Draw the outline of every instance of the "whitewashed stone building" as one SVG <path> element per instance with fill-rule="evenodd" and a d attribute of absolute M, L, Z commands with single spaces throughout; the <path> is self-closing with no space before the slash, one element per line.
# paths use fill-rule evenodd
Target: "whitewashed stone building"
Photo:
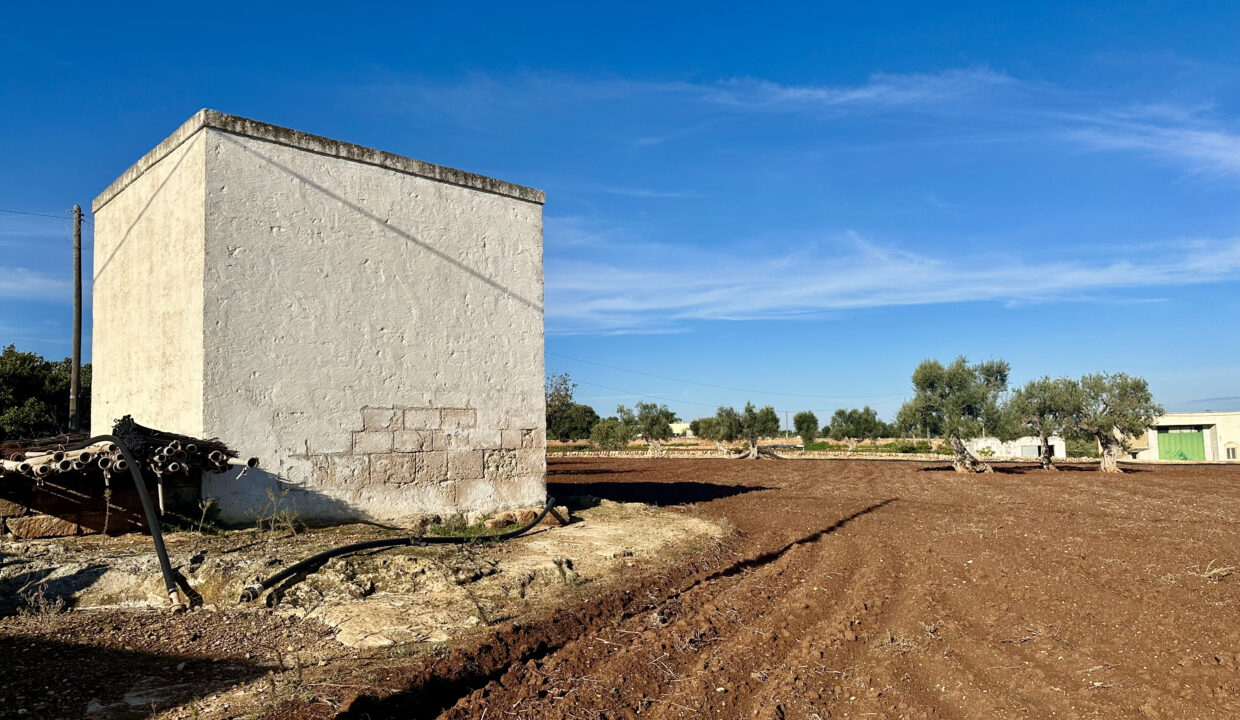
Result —
<path fill-rule="evenodd" d="M 100 433 L 126 413 L 142 424 L 189 435 L 218 438 L 261 460 L 264 472 L 208 479 L 203 494 L 216 498 L 225 520 L 242 521 L 271 502 L 316 519 L 393 519 L 415 513 L 490 510 L 542 504 L 545 497 L 542 233 L 542 191 L 204 109 L 129 169 L 94 201 L 95 222 L 92 428 Z"/>
<path fill-rule="evenodd" d="M 1004 441 L 994 437 L 981 437 L 968 440 L 964 444 L 975 455 L 985 449 L 989 449 L 994 457 L 1005 458 L 1037 458 L 1042 450 L 1039 437 L 1027 436 L 1009 441 Z M 1066 459 L 1066 442 L 1064 438 L 1054 435 L 1047 439 L 1052 449 L 1052 456 L 1056 459 Z"/>

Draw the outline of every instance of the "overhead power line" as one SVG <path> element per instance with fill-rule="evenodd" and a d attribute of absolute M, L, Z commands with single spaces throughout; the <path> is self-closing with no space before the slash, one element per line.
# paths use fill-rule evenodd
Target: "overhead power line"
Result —
<path fill-rule="evenodd" d="M 681 403 L 713 408 L 717 406 L 713 404 L 679 399 L 673 399 L 622 389 L 600 384 L 574 380 L 575 383 L 622 393 L 661 401 L 665 403 Z"/>
<path fill-rule="evenodd" d="M 652 378 L 698 386 L 731 391 L 749 393 L 757 395 L 770 395 L 797 398 L 844 399 L 882 399 L 903 396 L 898 394 L 888 395 L 830 395 L 806 393 L 791 393 L 759 390 L 706 383 L 628 369 L 588 360 L 546 351 L 546 355 L 614 370 Z"/>
<path fill-rule="evenodd" d="M 24 211 L 20 211 L 5 209 L 0 209 L 0 212 L 19 215 L 43 217 L 61 220 L 71 220 L 72 218 L 67 215 L 66 216 L 45 213 Z M 81 219 L 87 222 L 91 222 L 92 218 L 86 217 L 84 214 Z M 65 212 L 71 214 L 72 209 Z"/>

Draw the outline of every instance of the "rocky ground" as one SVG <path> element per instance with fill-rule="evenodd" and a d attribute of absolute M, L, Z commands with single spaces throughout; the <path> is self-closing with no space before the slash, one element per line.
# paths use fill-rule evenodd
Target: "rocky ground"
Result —
<path fill-rule="evenodd" d="M 158 715 L 193 718 L 252 716 L 289 703 L 308 705 L 310 712 L 329 715 L 340 706 L 340 694 L 364 688 L 370 665 L 437 653 L 525 617 L 535 617 L 621 580 L 638 565 L 662 567 L 673 558 L 694 553 L 726 533 L 720 526 L 689 515 L 636 504 L 577 497 L 571 523 L 563 527 L 549 516 L 545 525 L 504 544 L 409 546 L 337 557 L 315 572 L 282 585 L 255 604 L 238 604 L 242 585 L 326 548 L 409 533 L 404 530 L 363 525 L 307 530 L 269 522 L 262 531 L 168 534 L 169 553 L 194 607 L 188 614 L 171 615 L 161 609 L 167 602 L 150 539 L 139 535 L 7 542 L 0 546 L 0 611 L 0 655 L 6 666 L 0 681 L 0 716 L 125 718 Z M 479 533 L 482 527 L 439 526 L 431 534 Z"/>
<path fill-rule="evenodd" d="M 601 558 L 608 571 L 587 582 L 548 581 L 544 601 L 493 612 L 444 641 L 394 639 L 391 645 L 347 648 L 321 616 L 297 611 L 200 612 L 174 618 L 128 610 L 29 614 L 0 621 L 4 657 L 14 658 L 20 672 L 5 672 L 1 717 L 19 705 L 41 713 L 68 686 L 81 698 L 94 692 L 97 707 L 146 697 L 154 676 L 191 684 L 194 700 L 162 714 L 166 717 L 529 718 L 743 717 L 748 718 L 1219 718 L 1240 716 L 1240 557 L 1240 467 L 1131 465 L 1123 476 L 1107 476 L 1081 465 L 1050 474 L 1028 465 L 1003 464 L 989 477 L 957 476 L 946 463 L 764 460 L 551 459 L 550 492 L 649 503 L 648 513 L 703 521 L 722 531 L 659 549 Z M 497 576 L 489 576 L 497 603 L 507 602 Z M 630 536 L 621 530 L 599 548 Z"/>

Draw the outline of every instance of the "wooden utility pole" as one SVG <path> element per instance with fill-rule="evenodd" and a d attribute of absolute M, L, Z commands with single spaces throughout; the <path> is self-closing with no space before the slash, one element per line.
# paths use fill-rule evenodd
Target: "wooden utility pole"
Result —
<path fill-rule="evenodd" d="M 76 203 L 73 207 L 74 224 L 73 230 L 74 309 L 72 351 L 71 382 L 69 404 L 69 432 L 78 432 L 80 428 L 79 408 L 78 403 L 80 391 L 82 296 L 81 261 L 81 234 L 82 212 L 81 206 Z"/>

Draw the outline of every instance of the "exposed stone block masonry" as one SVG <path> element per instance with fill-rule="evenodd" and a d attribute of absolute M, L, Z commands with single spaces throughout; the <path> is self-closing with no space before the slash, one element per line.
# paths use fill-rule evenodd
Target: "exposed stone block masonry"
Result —
<path fill-rule="evenodd" d="M 485 513 L 539 506 L 545 501 L 542 216 L 542 191 L 343 142 L 204 109 L 112 183 L 94 202 L 95 219 L 92 426 L 98 431 L 126 413 L 145 425 L 196 437 L 219 437 L 245 455 L 261 458 L 260 468 L 241 478 L 229 473 L 203 479 L 202 494 L 215 499 L 224 522 L 244 523 L 259 515 L 290 510 L 311 520 L 366 519 L 389 521 L 414 514 Z"/>
<path fill-rule="evenodd" d="M 305 457 L 312 462 L 314 484 L 350 490 L 361 495 L 388 490 L 412 500 L 419 512 L 445 512 L 491 507 L 511 507 L 527 501 L 531 484 L 541 484 L 545 470 L 545 435 L 541 427 L 479 430 L 476 408 L 399 407 L 365 408 L 361 410 L 360 429 L 352 432 L 351 449 L 342 452 L 311 454 Z"/>

